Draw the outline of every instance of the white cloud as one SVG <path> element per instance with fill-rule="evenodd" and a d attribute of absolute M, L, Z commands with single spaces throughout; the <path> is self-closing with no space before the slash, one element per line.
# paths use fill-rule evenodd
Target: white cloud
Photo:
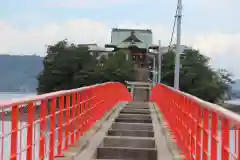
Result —
<path fill-rule="evenodd" d="M 208 34 L 196 36 L 193 46 L 198 48 L 202 50 L 207 54 L 210 56 L 213 56 L 219 54 L 230 52 L 235 53 L 239 53 L 240 55 L 240 44 L 239 46 L 240 38 L 240 33 L 232 34 L 214 33 L 210 33 Z"/>
<path fill-rule="evenodd" d="M 201 7 L 201 8 L 206 10 L 211 9 L 215 9 L 216 12 L 216 9 L 226 9 L 224 10 L 228 9 L 235 8 L 237 7 L 235 6 L 239 4 L 239 0 L 209 0 L 193 1 L 189 0 L 189 1 L 187 0 L 186 3 L 190 3 L 194 5 L 195 6 Z"/>
<path fill-rule="evenodd" d="M 193 46 L 196 48 L 200 49 L 203 53 L 211 58 L 211 65 L 217 68 L 224 68 L 228 70 L 233 73 L 235 77 L 240 78 L 239 62 L 240 56 L 240 44 L 239 46 L 240 38 L 240 33 L 231 34 L 215 33 L 208 33 L 210 34 L 199 35 L 201 36 L 196 36 L 195 40 L 193 42 Z"/>
<path fill-rule="evenodd" d="M 62 7 L 79 8 L 83 8 L 104 7 L 113 5 L 117 5 L 122 4 L 136 2 L 135 0 L 128 1 L 128 0 L 96 0 L 66 0 L 62 1 L 51 1 L 43 4 L 46 6 L 55 7 Z"/>
<path fill-rule="evenodd" d="M 153 35 L 154 41 L 157 45 L 157 40 L 161 38 L 163 45 L 168 45 L 169 40 L 171 31 L 171 27 L 166 26 L 159 24 L 136 24 L 129 22 L 124 22 L 119 25 L 115 26 L 111 26 L 107 24 L 101 22 L 88 20 L 89 19 L 77 19 L 75 20 L 67 21 L 60 23 L 54 23 L 48 24 L 35 28 L 25 30 L 17 28 L 9 23 L 4 21 L 0 21 L 0 53 L 23 54 L 32 54 L 45 55 L 46 44 L 52 44 L 62 39 L 66 38 L 73 42 L 78 43 L 97 43 L 103 46 L 105 44 L 110 42 L 110 35 L 111 27 L 136 28 L 148 28 L 153 29 Z M 240 58 L 240 33 L 233 34 L 215 33 L 191 33 L 183 32 L 182 43 L 191 45 L 196 48 L 198 48 L 205 54 L 213 58 L 212 65 L 219 67 L 225 67 L 235 74 L 236 76 L 240 77 L 240 71 L 237 70 L 238 66 L 238 61 Z"/>
<path fill-rule="evenodd" d="M 99 22 L 91 21 L 84 19 L 79 20 L 68 21 L 58 24 L 54 24 L 54 23 L 43 26 L 37 28 L 24 30 L 15 28 L 10 24 L 5 22 L 0 22 L 0 32 L 1 30 L 0 41 L 1 44 L 0 49 L 0 53 L 7 53 L 20 54 L 18 53 L 29 54 L 36 53 L 40 55 L 44 55 L 45 49 L 45 44 L 52 44 L 59 40 L 66 38 L 77 43 L 89 43 L 96 42 L 102 45 L 109 40 L 110 28 L 106 25 Z"/>
<path fill-rule="evenodd" d="M 110 42 L 111 33 L 111 29 L 113 26 L 100 22 L 96 21 L 92 21 L 87 19 L 78 19 L 76 20 L 67 21 L 60 23 L 53 23 L 44 25 L 37 28 L 23 30 L 15 27 L 9 23 L 2 21 L 0 21 L 0 29 L 2 33 L 0 37 L 0 43 L 2 44 L 0 47 L 0 53 L 5 53 L 20 54 L 18 53 L 29 54 L 36 53 L 40 55 L 45 55 L 45 44 L 52 44 L 58 41 L 66 38 L 70 41 L 77 43 L 97 43 L 102 46 L 105 44 Z M 147 29 L 145 28 L 153 29 L 154 34 L 153 38 L 156 43 L 159 38 L 163 40 L 163 43 L 167 44 L 170 31 L 166 27 L 159 24 L 136 24 L 128 22 L 123 22 L 118 25 L 113 27 L 124 28 L 130 28 Z"/>

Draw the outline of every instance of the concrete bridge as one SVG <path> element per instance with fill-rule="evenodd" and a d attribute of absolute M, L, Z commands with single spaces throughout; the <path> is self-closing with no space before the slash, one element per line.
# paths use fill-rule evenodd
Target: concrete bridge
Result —
<path fill-rule="evenodd" d="M 0 103 L 1 114 L 0 160 L 10 159 L 11 160 L 80 160 L 110 159 L 114 160 L 169 160 L 176 159 L 199 160 L 225 160 L 240 159 L 240 129 L 239 131 L 240 116 L 219 106 L 206 102 L 191 95 L 184 93 L 162 84 L 157 84 L 142 82 L 127 82 L 127 87 L 119 83 L 114 82 L 110 82 L 81 88 L 50 93 L 15 101 Z M 6 117 L 3 110 L 10 110 L 12 111 L 10 116 Z M 27 112 L 21 113 L 21 106 L 27 106 Z M 23 124 L 22 116 L 26 117 Z M 9 124 L 4 123 L 6 118 Z M 235 127 L 235 131 L 230 129 Z"/>

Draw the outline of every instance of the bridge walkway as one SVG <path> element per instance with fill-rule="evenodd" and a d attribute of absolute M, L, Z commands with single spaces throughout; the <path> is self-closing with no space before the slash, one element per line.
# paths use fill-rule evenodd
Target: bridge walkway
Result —
<path fill-rule="evenodd" d="M 159 112 L 155 104 L 151 103 L 140 102 L 136 102 L 124 103 L 124 102 L 115 106 L 108 114 L 101 124 L 93 135 L 88 138 L 85 142 L 80 145 L 82 147 L 74 147 L 65 153 L 66 157 L 58 159 L 67 160 L 74 157 L 75 160 L 98 160 L 110 159 L 115 160 L 119 159 L 144 160 L 169 160 L 176 159 L 179 153 L 171 140 L 167 138 L 167 134 L 166 130 L 163 126 L 161 117 L 159 116 Z"/>
<path fill-rule="evenodd" d="M 173 159 L 218 160 L 229 160 L 236 159 L 240 160 L 240 116 L 215 104 L 210 103 L 188 94 L 174 89 L 163 84 L 154 84 L 139 82 L 128 82 L 128 90 L 125 85 L 115 82 L 106 83 L 75 89 L 59 91 L 18 100 L 9 101 L 0 103 L 1 115 L 0 140 L 0 160 L 92 160 L 116 159 L 135 160 L 169 160 Z M 26 108 L 26 112 L 22 112 L 22 108 Z"/>

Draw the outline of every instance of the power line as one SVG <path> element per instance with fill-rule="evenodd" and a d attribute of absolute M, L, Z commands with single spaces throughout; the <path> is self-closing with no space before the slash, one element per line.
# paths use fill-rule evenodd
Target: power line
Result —
<path fill-rule="evenodd" d="M 171 37 L 168 48 L 168 53 L 170 51 L 170 47 L 171 47 L 174 35 L 175 31 L 177 18 L 178 12 L 178 6 L 177 6 L 174 17 L 174 21 L 172 30 Z"/>

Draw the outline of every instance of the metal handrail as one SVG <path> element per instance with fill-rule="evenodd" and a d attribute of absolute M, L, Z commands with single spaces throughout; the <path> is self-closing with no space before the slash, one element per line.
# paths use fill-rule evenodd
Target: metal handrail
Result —
<path fill-rule="evenodd" d="M 114 82 L 105 82 L 107 83 L 97 84 L 93 85 L 79 88 L 75 89 L 65 90 L 58 91 L 44 94 L 32 96 L 20 99 L 0 102 L 0 109 L 9 108 L 9 106 L 19 105 L 21 104 L 39 101 L 47 98 L 48 99 L 55 98 L 53 97 L 65 95 L 75 92 L 80 92 L 85 90 L 88 89 L 98 86 L 102 86 L 107 84 L 116 83 Z"/>
<path fill-rule="evenodd" d="M 168 86 L 164 84 L 160 84 L 179 94 L 183 95 L 192 99 L 198 103 L 201 104 L 201 107 L 206 108 L 211 111 L 215 112 L 222 117 L 225 117 L 232 120 L 232 121 L 236 123 L 240 123 L 240 115 L 229 110 L 224 108 L 223 107 L 216 104 L 211 103 L 203 100 L 197 97 L 192 95 L 179 90 L 177 90 L 172 87 Z"/>
<path fill-rule="evenodd" d="M 52 160 L 56 157 L 64 157 L 63 153 L 64 149 L 68 149 L 70 145 L 74 145 L 80 138 L 86 132 L 113 107 L 120 102 L 127 101 L 132 101 L 132 97 L 126 87 L 122 84 L 118 82 L 108 82 L 106 83 L 93 85 L 75 89 L 59 91 L 30 97 L 22 99 L 1 102 L 0 107 L 1 112 L 0 117 L 0 132 L 0 159 L 6 159 L 17 160 L 19 156 L 28 157 L 26 158 L 21 158 L 30 160 L 37 159 L 43 159 L 47 157 Z M 10 114 L 6 116 L 5 112 L 10 108 L 11 109 Z M 10 126 L 6 127 L 5 123 L 6 121 L 10 122 Z M 22 107 L 26 107 L 27 111 L 22 110 Z M 9 147 L 7 147 L 6 143 L 10 143 Z M 40 127 L 36 129 L 38 125 Z"/>

